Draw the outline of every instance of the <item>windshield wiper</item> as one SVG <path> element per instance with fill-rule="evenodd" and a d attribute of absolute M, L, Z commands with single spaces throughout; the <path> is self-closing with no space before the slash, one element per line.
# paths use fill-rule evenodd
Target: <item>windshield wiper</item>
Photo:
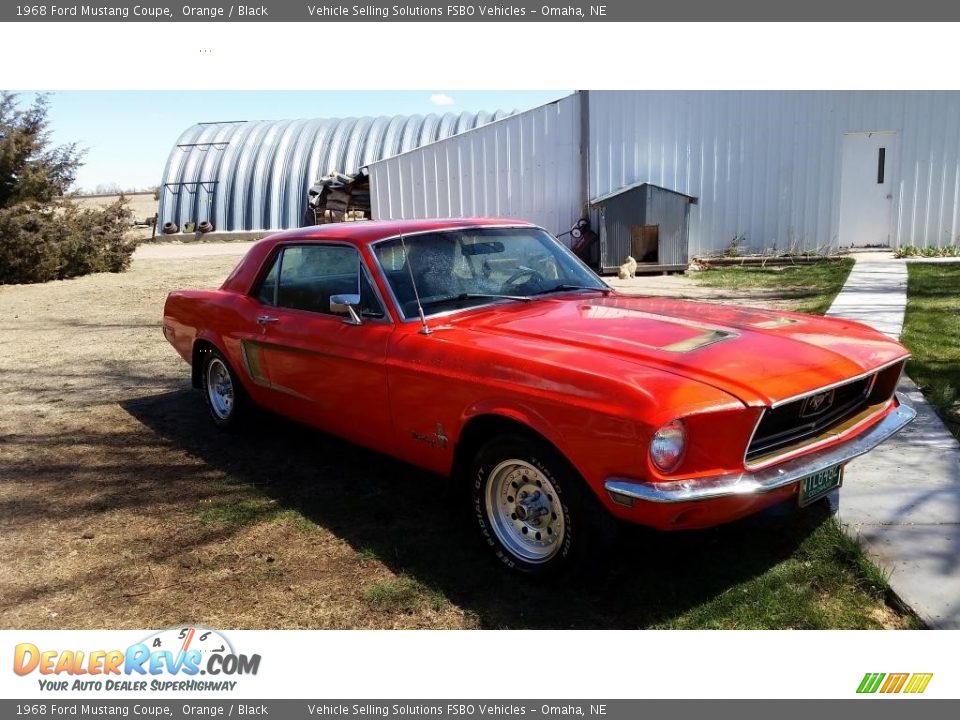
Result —
<path fill-rule="evenodd" d="M 421 303 L 422 307 L 428 307 L 449 302 L 454 302 L 472 299 L 504 299 L 525 302 L 530 302 L 531 298 L 527 296 L 500 294 L 474 293 L 462 293 L 457 295 L 441 298 L 432 299 Z"/>
<path fill-rule="evenodd" d="M 535 294 L 540 295 L 555 292 L 578 290 L 587 290 L 599 292 L 605 295 L 612 293 L 612 289 L 604 287 L 599 287 L 573 284 L 561 283 L 553 287 L 537 291 Z"/>

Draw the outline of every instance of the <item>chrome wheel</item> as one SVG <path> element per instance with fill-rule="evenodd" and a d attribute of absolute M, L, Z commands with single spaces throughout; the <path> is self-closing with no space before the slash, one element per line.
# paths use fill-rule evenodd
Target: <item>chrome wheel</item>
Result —
<path fill-rule="evenodd" d="M 509 459 L 498 464 L 490 471 L 486 485 L 485 499 L 486 513 L 492 530 L 504 548 L 516 558 L 532 564 L 545 563 L 556 555 L 563 546 L 565 527 L 564 515 L 556 490 L 547 478 L 530 463 L 517 459 Z"/>
<path fill-rule="evenodd" d="M 234 389 L 230 372 L 225 363 L 218 357 L 214 357 L 207 363 L 206 378 L 206 389 L 210 407 L 217 418 L 224 421 L 228 420 L 233 412 L 235 400 Z"/>

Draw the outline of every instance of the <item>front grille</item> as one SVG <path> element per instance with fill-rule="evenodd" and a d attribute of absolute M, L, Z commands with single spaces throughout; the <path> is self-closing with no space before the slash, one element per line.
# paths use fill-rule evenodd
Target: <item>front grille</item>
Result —
<path fill-rule="evenodd" d="M 766 410 L 757 428 L 746 454 L 746 461 L 750 462 L 760 457 L 772 454 L 827 431 L 854 416 L 874 401 L 872 390 L 875 384 L 876 374 L 864 378 Z"/>

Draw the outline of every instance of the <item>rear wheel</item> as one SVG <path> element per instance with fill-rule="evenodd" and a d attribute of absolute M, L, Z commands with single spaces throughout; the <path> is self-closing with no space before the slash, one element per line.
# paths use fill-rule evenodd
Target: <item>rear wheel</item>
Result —
<path fill-rule="evenodd" d="M 204 399 L 212 420 L 221 429 L 232 429 L 238 426 L 246 411 L 248 402 L 242 387 L 233 370 L 222 354 L 215 350 L 205 354 L 205 361 L 202 374 Z"/>
<path fill-rule="evenodd" d="M 590 563 L 600 560 L 615 531 L 615 521 L 590 494 L 582 479 L 557 451 L 540 440 L 520 435 L 508 435 L 495 438 L 486 443 L 475 456 L 470 477 L 474 515 L 484 540 L 503 564 L 522 573 L 539 576 L 576 575 Z"/>

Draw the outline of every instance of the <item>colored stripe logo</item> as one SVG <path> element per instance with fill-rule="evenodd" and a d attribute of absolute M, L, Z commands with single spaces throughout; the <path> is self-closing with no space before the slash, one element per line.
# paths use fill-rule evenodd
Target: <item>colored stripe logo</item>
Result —
<path fill-rule="evenodd" d="M 889 694 L 901 693 L 910 694 L 919 694 L 924 692 L 933 677 L 933 673 L 871 673 L 867 672 L 864 676 L 856 692 L 860 694 L 872 694 L 876 693 Z"/>

